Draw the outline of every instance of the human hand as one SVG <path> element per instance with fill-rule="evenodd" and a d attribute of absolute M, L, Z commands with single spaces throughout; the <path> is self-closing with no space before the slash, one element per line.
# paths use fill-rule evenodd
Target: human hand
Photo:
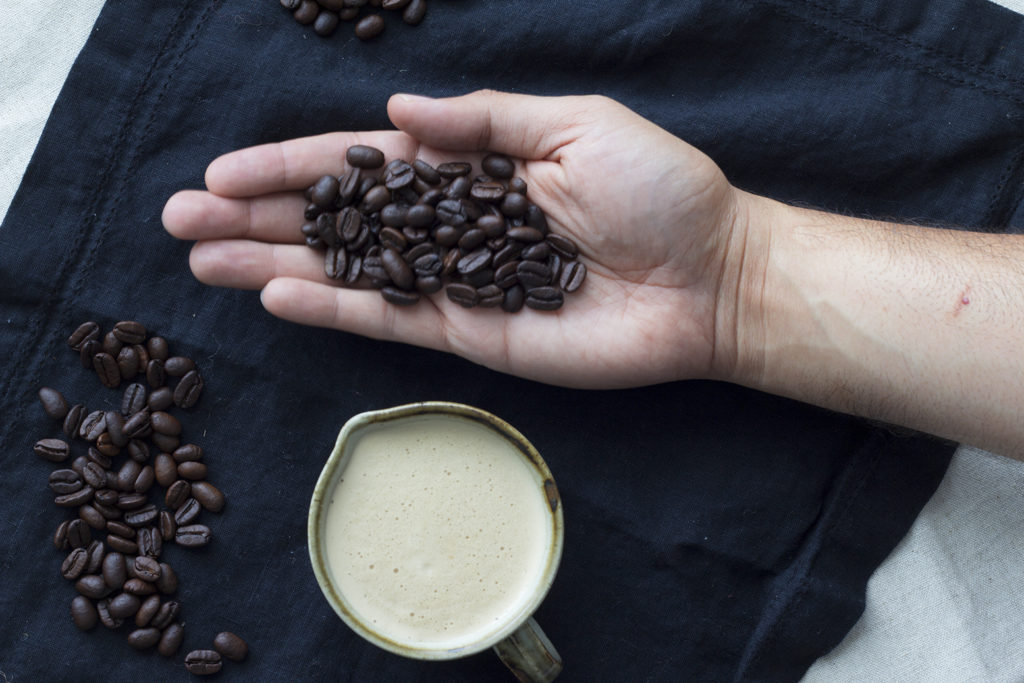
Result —
<path fill-rule="evenodd" d="M 545 98 L 482 91 L 461 97 L 435 100 L 405 95 L 391 97 L 387 112 L 399 131 L 336 133 L 239 150 L 212 161 L 205 176 L 208 192 L 185 190 L 168 199 L 163 215 L 164 227 L 177 238 L 197 240 L 189 261 L 196 278 L 210 285 L 262 289 L 262 304 L 273 314 L 292 321 L 445 350 L 500 371 L 555 384 L 593 388 L 634 386 L 693 377 L 728 377 L 736 355 L 735 320 L 743 238 L 741 197 L 711 160 L 692 147 L 615 102 L 601 97 Z M 527 181 L 529 198 L 545 211 L 551 230 L 575 240 L 589 272 L 585 283 L 558 312 L 523 311 L 512 315 L 497 309 L 464 309 L 438 293 L 409 308 L 387 304 L 377 292 L 336 287 L 323 273 L 323 256 L 302 245 L 303 190 L 325 173 L 342 173 L 345 149 L 356 143 L 382 148 L 387 158 L 422 159 L 434 165 L 454 159 L 478 163 L 487 150 L 517 159 L 517 174 Z"/>

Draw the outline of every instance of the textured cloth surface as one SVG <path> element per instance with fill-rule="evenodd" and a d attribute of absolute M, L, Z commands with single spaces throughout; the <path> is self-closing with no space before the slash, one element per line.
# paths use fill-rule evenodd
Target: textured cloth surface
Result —
<path fill-rule="evenodd" d="M 359 410 L 424 398 L 453 398 L 486 407 L 516 424 L 546 455 L 565 495 L 569 538 L 562 572 L 539 617 L 569 663 L 565 679 L 627 678 L 671 679 L 688 670 L 698 678 L 794 678 L 857 619 L 865 576 L 899 538 L 938 480 L 949 450 L 927 440 L 899 439 L 850 419 L 734 388 L 704 383 L 687 383 L 627 392 L 575 393 L 504 378 L 451 358 L 389 345 L 280 323 L 260 313 L 253 294 L 211 291 L 191 281 L 184 268 L 186 250 L 158 230 L 159 208 L 170 191 L 200 184 L 202 168 L 217 153 L 260 141 L 337 128 L 382 127 L 385 94 L 397 89 L 444 94 L 483 86 L 550 92 L 599 90 L 616 97 L 713 154 L 738 183 L 780 196 L 855 211 L 958 220 L 995 227 L 1007 223 L 1017 200 L 996 188 L 1019 179 L 1013 158 L 1013 130 L 978 104 L 954 131 L 939 129 L 937 120 L 890 116 L 904 145 L 862 147 L 865 160 L 883 156 L 908 171 L 922 156 L 935 166 L 930 185 L 906 180 L 907 206 L 885 198 L 890 178 L 846 177 L 858 167 L 852 160 L 825 165 L 828 149 L 859 140 L 857 124 L 882 128 L 882 111 L 856 97 L 882 71 L 923 100 L 948 96 L 964 112 L 970 93 L 980 102 L 1015 102 L 1002 83 L 1014 60 L 991 48 L 1020 27 L 973 5 L 949 4 L 950 13 L 979 20 L 987 41 L 932 47 L 940 21 L 921 21 L 919 5 L 909 4 L 905 16 L 774 2 L 659 10 L 677 33 L 670 38 L 635 16 L 563 16 L 551 27 L 525 2 L 513 54 L 460 32 L 455 45 L 438 47 L 428 32 L 466 23 L 502 36 L 493 14 L 479 9 L 431 8 L 432 21 L 394 43 L 320 42 L 278 14 L 231 3 L 158 7 L 142 3 L 130 12 L 109 7 L 70 81 L 2 233 L 4 356 L 26 359 L 3 370 L 4 456 L 13 481 L 7 509 L 40 511 L 15 517 L 0 552 L 9 581 L 0 598 L 8 615 L 0 641 L 14 644 L 0 662 L 7 676 L 71 680 L 73 657 L 105 667 L 119 647 L 125 654 L 113 679 L 171 675 L 178 669 L 134 654 L 108 633 L 80 636 L 66 620 L 71 589 L 60 584 L 48 536 L 60 518 L 42 488 L 47 468 L 25 455 L 32 441 L 53 429 L 30 401 L 40 382 L 94 397 L 95 380 L 76 369 L 60 341 L 78 320 L 140 317 L 196 358 L 207 373 L 208 394 L 185 424 L 201 441 L 232 503 L 213 524 L 218 541 L 204 553 L 173 553 L 187 567 L 189 647 L 204 645 L 219 628 L 235 629 L 251 640 L 254 658 L 224 676 L 479 679 L 503 674 L 488 654 L 448 665 L 421 665 L 375 651 L 345 631 L 321 601 L 306 562 L 303 517 L 311 486 L 340 422 Z M 935 200 L 934 187 L 964 185 L 967 172 L 983 189 L 956 204 Z M 898 68 L 880 62 L 908 50 L 895 28 L 914 29 L 913 53 Z M 978 140 L 989 141 L 965 171 L 956 151 L 978 148 Z M 437 50 L 437 65 L 416 64 L 416 50 Z M 825 82 L 836 69 L 854 75 L 844 86 Z M 466 65 L 452 59 L 474 48 L 483 55 Z M 819 100 L 812 82 L 844 97 Z M 779 85 L 776 94 L 754 87 L 764 77 Z M 304 72 L 280 55 L 302 53 Z M 559 30 L 581 33 L 555 46 Z M 765 168 L 781 165 L 785 172 L 760 179 Z M 273 501 L 264 508 L 253 500 L 261 490 Z M 767 68 L 756 49 L 777 55 Z M 824 64 L 807 64 L 809 54 L 826 55 Z M 704 64 L 712 47 L 722 64 Z"/>

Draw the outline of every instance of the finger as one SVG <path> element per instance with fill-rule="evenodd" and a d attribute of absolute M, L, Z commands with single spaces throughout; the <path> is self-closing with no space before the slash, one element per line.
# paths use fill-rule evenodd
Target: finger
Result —
<path fill-rule="evenodd" d="M 491 151 L 531 160 L 552 158 L 556 151 L 577 137 L 579 120 L 592 98 L 570 97 L 540 97 L 489 91 L 479 91 L 464 96 L 438 99 L 402 94 L 391 97 L 388 103 L 388 114 L 394 124 L 402 131 L 430 146 L 442 149 L 462 151 Z"/>
<path fill-rule="evenodd" d="M 205 284 L 243 289 L 260 289 L 273 278 L 283 276 L 296 277 L 324 284 L 330 282 L 324 272 L 324 257 L 321 252 L 317 252 L 303 245 L 278 245 L 242 240 L 212 240 L 197 242 L 190 254 L 190 267 L 195 277 Z"/>
<path fill-rule="evenodd" d="M 346 289 L 295 278 L 284 277 L 271 280 L 261 291 L 261 301 L 269 312 L 284 319 L 301 324 L 344 330 L 372 338 L 394 340 L 435 349 L 448 350 L 444 318 L 432 301 L 425 300 L 414 306 L 399 308 L 386 302 L 377 291 Z"/>
<path fill-rule="evenodd" d="M 298 193 L 280 193 L 245 199 L 223 197 L 209 192 L 193 190 L 185 190 L 172 195 L 165 205 L 162 215 L 163 225 L 168 232 L 179 239 L 200 240 L 237 238 L 279 243 L 297 243 L 303 241 L 300 229 L 306 200 Z"/>
<path fill-rule="evenodd" d="M 213 193 L 228 197 L 246 197 L 288 190 L 303 190 L 325 174 L 340 174 L 346 170 L 344 155 L 348 147 L 357 144 L 371 145 L 382 150 L 387 158 L 412 158 L 418 143 L 406 134 L 396 131 L 376 131 L 372 132 L 339 132 L 266 144 L 231 152 L 213 160 L 206 171 L 206 186 Z"/>

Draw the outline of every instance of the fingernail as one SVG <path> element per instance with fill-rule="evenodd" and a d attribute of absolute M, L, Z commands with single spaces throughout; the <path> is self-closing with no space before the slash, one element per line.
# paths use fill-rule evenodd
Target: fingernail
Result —
<path fill-rule="evenodd" d="M 433 99 L 425 96 L 403 93 L 397 93 L 395 96 L 405 102 L 419 102 L 428 100 Z"/>

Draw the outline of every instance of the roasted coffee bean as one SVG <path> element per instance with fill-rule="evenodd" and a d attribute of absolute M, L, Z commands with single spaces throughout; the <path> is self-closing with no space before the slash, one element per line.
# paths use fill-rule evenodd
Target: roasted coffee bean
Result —
<path fill-rule="evenodd" d="M 89 503 L 92 499 L 94 492 L 93 488 L 86 485 L 76 491 L 66 494 L 59 495 L 54 499 L 54 503 L 60 507 L 77 507 Z"/>
<path fill-rule="evenodd" d="M 460 176 L 451 180 L 451 181 L 444 190 L 445 196 L 454 200 L 463 200 L 469 197 L 474 183 L 467 176 Z M 463 203 L 464 210 L 469 211 L 471 205 Z"/>
<path fill-rule="evenodd" d="M 395 191 L 408 186 L 412 184 L 416 177 L 415 171 L 411 165 L 403 160 L 397 159 L 387 165 L 383 178 L 384 185 L 391 191 Z"/>
<path fill-rule="evenodd" d="M 415 277 L 413 271 L 402 257 L 399 252 L 391 248 L 387 248 L 382 251 L 381 258 L 381 262 L 391 281 L 399 288 L 404 290 L 408 290 L 412 289 Z"/>
<path fill-rule="evenodd" d="M 139 628 L 144 628 L 150 625 L 151 621 L 161 607 L 161 597 L 157 594 L 153 594 L 142 600 L 141 604 L 134 617 L 135 625 Z"/>
<path fill-rule="evenodd" d="M 133 540 L 136 538 L 136 530 L 123 522 L 118 520 L 110 520 L 107 524 L 107 531 L 111 533 L 126 539 Z"/>
<path fill-rule="evenodd" d="M 177 652 L 183 642 L 184 634 L 183 627 L 179 624 L 175 623 L 166 627 L 163 631 L 157 646 L 157 650 L 163 657 L 173 657 Z"/>
<path fill-rule="evenodd" d="M 147 493 L 152 486 L 155 480 L 155 473 L 152 465 L 144 465 L 141 469 L 133 485 L 133 490 L 137 493 L 143 494 Z"/>
<path fill-rule="evenodd" d="M 106 597 L 112 590 L 105 581 L 103 577 L 99 575 L 83 575 L 75 583 L 75 589 L 83 596 L 94 599 L 100 599 Z"/>
<path fill-rule="evenodd" d="M 60 439 L 52 438 L 45 438 L 36 442 L 33 448 L 36 455 L 45 460 L 57 463 L 64 462 L 70 454 L 70 445 L 66 442 Z"/>
<path fill-rule="evenodd" d="M 43 407 L 44 412 L 52 419 L 63 420 L 66 416 L 68 412 L 68 406 L 64 397 L 58 390 L 47 387 L 43 387 L 38 392 L 38 397 Z"/>
<path fill-rule="evenodd" d="M 201 447 L 195 444 L 190 443 L 182 445 L 173 451 L 172 457 L 176 463 L 188 461 L 195 461 L 202 460 L 203 456 L 203 452 Z"/>
<path fill-rule="evenodd" d="M 178 479 L 177 468 L 177 464 L 169 453 L 159 453 L 154 460 L 153 466 L 156 480 L 158 484 L 166 488 L 172 484 Z"/>
<path fill-rule="evenodd" d="M 180 604 L 176 601 L 171 600 L 163 603 L 157 613 L 151 620 L 151 625 L 160 629 L 164 628 L 176 620 L 180 613 Z"/>
<path fill-rule="evenodd" d="M 75 404 L 69 409 L 64 421 L 62 430 L 67 437 L 72 438 L 78 436 L 81 425 L 86 415 L 86 409 L 84 405 L 80 404 Z"/>
<path fill-rule="evenodd" d="M 127 637 L 130 646 L 137 650 L 143 650 L 148 649 L 154 646 L 160 641 L 161 635 L 161 631 L 156 628 L 148 627 L 135 629 Z"/>
<path fill-rule="evenodd" d="M 151 336 L 146 342 L 146 347 L 150 360 L 165 360 L 168 356 L 168 343 L 163 337 L 157 336 Z"/>
<path fill-rule="evenodd" d="M 116 504 L 120 494 L 119 492 L 111 488 L 104 487 L 96 491 L 94 495 L 94 502 L 107 506 L 112 506 Z"/>
<path fill-rule="evenodd" d="M 163 386 L 152 391 L 147 399 L 146 406 L 152 411 L 164 410 L 173 405 L 173 390 L 169 387 Z"/>
<path fill-rule="evenodd" d="M 504 300 L 501 306 L 503 310 L 509 313 L 515 313 L 522 309 L 525 302 L 525 290 L 521 285 L 516 284 L 506 290 Z"/>
<path fill-rule="evenodd" d="M 509 228 L 506 232 L 507 237 L 514 240 L 525 243 L 532 243 L 539 242 L 544 239 L 544 235 L 537 229 L 527 226 Z"/>
<path fill-rule="evenodd" d="M 83 467 L 82 478 L 84 482 L 95 489 L 99 489 L 106 486 L 107 478 L 107 473 L 105 469 L 98 464 L 90 461 Z"/>
<path fill-rule="evenodd" d="M 529 203 L 523 195 L 513 192 L 507 192 L 501 200 L 500 209 L 502 214 L 510 218 L 518 218 L 524 216 L 528 210 Z"/>
<path fill-rule="evenodd" d="M 551 254 L 551 248 L 547 242 L 537 242 L 524 248 L 521 254 L 521 258 L 525 260 L 531 260 L 541 262 L 546 262 Z"/>
<path fill-rule="evenodd" d="M 119 453 L 120 448 L 126 446 L 129 440 L 124 431 L 125 420 L 121 413 L 117 411 L 106 411 L 104 415 L 104 422 L 107 438 L 111 446 L 115 447 Z M 100 447 L 99 441 L 103 434 L 97 438 L 97 448 Z M 109 454 L 107 455 L 115 455 L 118 453 Z"/>
<path fill-rule="evenodd" d="M 178 480 L 168 487 L 165 494 L 165 503 L 167 507 L 176 510 L 182 506 L 191 496 L 191 484 L 185 480 Z"/>
<path fill-rule="evenodd" d="M 476 288 L 465 284 L 456 283 L 448 285 L 444 290 L 448 299 L 457 304 L 465 308 L 471 308 L 477 305 L 479 301 L 479 296 Z"/>
<path fill-rule="evenodd" d="M 472 198 L 482 202 L 498 202 L 506 195 L 506 189 L 501 183 L 494 181 L 489 182 L 481 182 L 473 183 L 469 193 Z"/>
<path fill-rule="evenodd" d="M 55 494 L 62 495 L 75 492 L 82 488 L 83 482 L 81 475 L 70 469 L 60 469 L 52 471 L 49 477 L 49 487 Z"/>
<path fill-rule="evenodd" d="M 134 321 L 122 321 L 115 324 L 113 329 L 113 333 L 118 339 L 127 344 L 139 344 L 145 341 L 147 334 L 147 330 L 141 323 Z"/>
<path fill-rule="evenodd" d="M 114 457 L 120 453 L 120 447 L 112 442 L 113 440 L 109 432 L 103 431 L 97 438 L 94 445 L 95 450 L 96 450 L 108 457 Z"/>
<path fill-rule="evenodd" d="M 94 499 L 90 505 L 94 509 L 101 514 L 108 523 L 103 528 L 107 527 L 111 521 L 119 521 L 124 512 L 115 506 L 105 505 L 98 502 Z"/>
<path fill-rule="evenodd" d="M 330 175 L 324 175 L 315 182 L 311 189 L 309 200 L 319 206 L 326 209 L 331 207 L 338 196 L 339 182 L 337 177 Z"/>
<path fill-rule="evenodd" d="M 72 550 L 67 556 L 63 562 L 61 568 L 61 575 L 68 580 L 77 580 L 84 572 L 88 564 L 88 552 L 86 548 L 79 547 Z"/>
<path fill-rule="evenodd" d="M 478 306 L 483 307 L 496 307 L 501 305 L 504 299 L 504 292 L 501 288 L 494 284 L 489 284 L 481 287 L 477 290 L 479 298 Z"/>
<path fill-rule="evenodd" d="M 504 290 L 514 285 L 518 282 L 517 268 L 520 261 L 510 261 L 495 269 L 494 278 L 494 282 Z"/>
<path fill-rule="evenodd" d="M 94 628 L 98 620 L 98 614 L 92 601 L 83 595 L 77 595 L 71 602 L 70 610 L 73 623 L 80 631 L 88 631 Z"/>
<path fill-rule="evenodd" d="M 416 26 L 423 20 L 426 12 L 426 0 L 410 0 L 409 4 L 404 8 L 402 16 L 403 22 L 409 25 Z"/>
<path fill-rule="evenodd" d="M 175 405 L 186 409 L 193 407 L 198 400 L 204 386 L 203 380 L 197 370 L 192 370 L 185 374 L 174 389 L 173 398 Z"/>
<path fill-rule="evenodd" d="M 462 282 L 473 287 L 480 288 L 493 283 L 494 277 L 494 268 L 488 267 L 466 275 L 462 277 Z"/>
<path fill-rule="evenodd" d="M 150 456 L 149 448 L 146 443 L 137 439 L 131 439 L 127 446 L 127 451 L 130 458 L 135 461 L 141 464 L 147 462 Z"/>
<path fill-rule="evenodd" d="M 436 218 L 444 224 L 459 228 L 467 222 L 468 218 L 466 206 L 460 199 L 444 199 L 436 205 Z"/>
<path fill-rule="evenodd" d="M 207 481 L 196 481 L 191 484 L 191 496 L 196 499 L 204 509 L 214 513 L 220 512 L 223 508 L 225 504 L 225 495 L 216 487 Z"/>
<path fill-rule="evenodd" d="M 378 14 L 370 14 L 362 18 L 357 24 L 355 28 L 355 35 L 361 40 L 365 41 L 377 37 L 384 29 L 385 23 L 382 17 Z M 373 166 L 368 167 L 373 169 Z"/>
<path fill-rule="evenodd" d="M 575 258 L 578 254 L 578 247 L 573 241 L 563 236 L 556 234 L 546 234 L 546 240 L 553 249 L 567 259 Z"/>
<path fill-rule="evenodd" d="M 116 358 L 119 353 L 124 346 L 124 343 L 114 335 L 113 331 L 109 331 L 102 339 L 101 350 Z M 91 354 L 90 356 L 90 365 L 84 366 L 88 369 L 91 368 Z M 99 351 L 92 351 L 92 356 Z M 83 345 L 83 351 L 86 349 Z"/>
<path fill-rule="evenodd" d="M 126 380 L 131 380 L 139 371 L 139 358 L 138 354 L 133 346 L 124 346 L 116 357 L 116 359 L 121 379 Z"/>
<path fill-rule="evenodd" d="M 555 310 L 561 307 L 563 303 L 563 295 L 561 291 L 555 287 L 545 286 L 528 289 L 525 301 L 525 306 L 538 310 Z"/>
<path fill-rule="evenodd" d="M 153 583 L 147 582 L 140 578 L 134 577 L 127 580 L 123 587 L 124 591 L 133 595 L 140 596 L 147 596 L 156 593 L 157 589 Z"/>
<path fill-rule="evenodd" d="M 495 254 L 492 261 L 492 265 L 496 268 L 500 267 L 505 264 L 518 259 L 523 249 L 523 244 L 516 242 L 510 242 Z"/>
<path fill-rule="evenodd" d="M 178 588 L 178 578 L 176 573 L 170 565 L 166 563 L 160 563 L 161 571 L 161 575 L 155 584 L 161 594 L 168 595 L 175 593 Z"/>
<path fill-rule="evenodd" d="M 138 530 L 136 540 L 140 557 L 151 558 L 158 558 L 162 552 L 163 539 L 159 530 L 155 527 L 143 527 Z M 136 561 L 136 568 L 138 563 Z"/>
<path fill-rule="evenodd" d="M 126 554 L 134 554 L 138 552 L 138 547 L 135 541 L 118 535 L 108 534 L 106 541 L 111 550 Z"/>
<path fill-rule="evenodd" d="M 543 235 L 548 234 L 548 225 L 546 216 L 540 208 L 534 204 L 530 204 L 524 217 L 526 225 L 535 229 Z"/>
<path fill-rule="evenodd" d="M 91 528 L 100 531 L 105 530 L 107 521 L 106 517 L 98 510 L 90 504 L 79 506 L 78 510 L 79 518 L 87 524 Z"/>
<path fill-rule="evenodd" d="M 96 609 L 99 617 L 99 621 L 107 628 L 111 630 L 115 630 L 120 628 L 124 622 L 122 619 L 117 619 L 110 615 L 107 600 L 100 600 L 96 602 Z"/>
<path fill-rule="evenodd" d="M 511 159 L 505 156 L 496 154 L 488 154 L 481 160 L 481 167 L 484 173 L 498 179 L 508 179 L 512 178 L 515 172 L 515 166 Z"/>
<path fill-rule="evenodd" d="M 422 294 L 426 294 L 428 295 L 440 291 L 443 286 L 443 284 L 439 276 L 422 276 L 416 278 L 414 285 L 416 290 Z"/>
<path fill-rule="evenodd" d="M 101 469 L 106 470 L 110 468 L 112 461 L 111 456 L 94 447 L 89 447 L 86 458 L 88 462 L 96 463 Z M 80 474 L 84 476 L 84 466 Z M 109 478 L 109 473 L 105 475 Z"/>
<path fill-rule="evenodd" d="M 135 558 L 134 563 L 135 573 L 136 577 L 148 582 L 154 583 L 160 578 L 161 570 L 160 565 L 158 561 L 149 556 L 140 556 Z"/>
<path fill-rule="evenodd" d="M 175 542 L 180 545 L 188 547 L 198 547 L 207 545 L 212 539 L 212 533 L 208 526 L 200 524 L 191 524 L 178 527 L 175 537 Z"/>
<path fill-rule="evenodd" d="M 185 461 L 177 465 L 177 474 L 182 478 L 194 481 L 205 479 L 207 475 L 208 469 L 204 463 L 196 461 Z"/>
<path fill-rule="evenodd" d="M 70 523 L 70 520 L 65 520 L 58 525 L 53 538 L 53 545 L 58 550 L 66 550 L 70 548 L 70 545 L 68 537 L 68 527 Z"/>
<path fill-rule="evenodd" d="M 243 639 L 231 632 L 221 632 L 216 635 L 213 642 L 214 648 L 224 657 L 232 661 L 239 662 L 245 659 L 248 652 L 248 645 Z"/>
<path fill-rule="evenodd" d="M 156 411 L 151 414 L 151 425 L 154 431 L 161 434 L 173 436 L 181 435 L 182 426 L 179 420 L 169 413 L 162 411 Z"/>
<path fill-rule="evenodd" d="M 457 270 L 461 275 L 466 276 L 473 274 L 490 266 L 493 256 L 489 249 L 485 247 L 481 247 L 467 254 L 460 259 L 458 263 Z"/>
<path fill-rule="evenodd" d="M 560 277 L 560 286 L 565 292 L 570 293 L 577 291 L 582 284 L 586 276 L 586 268 L 584 264 L 578 261 L 572 261 L 565 266 Z"/>
<path fill-rule="evenodd" d="M 136 461 L 129 459 L 124 462 L 118 471 L 116 479 L 116 489 L 122 492 L 133 492 L 135 482 L 141 472 L 142 466 Z M 125 509 L 122 503 L 126 496 L 119 496 L 118 507 Z M 130 505 L 130 507 L 139 507 L 136 505 Z M 144 501 L 146 496 L 141 496 Z"/>
<path fill-rule="evenodd" d="M 472 228 L 463 233 L 458 242 L 459 248 L 466 252 L 470 252 L 476 249 L 484 243 L 487 238 L 483 230 L 476 228 Z"/>
<path fill-rule="evenodd" d="M 196 520 L 201 512 L 202 506 L 196 499 L 189 497 L 175 509 L 174 520 L 178 528 L 189 524 Z"/>
<path fill-rule="evenodd" d="M 162 387 L 166 382 L 166 374 L 164 366 L 164 361 L 159 359 L 151 359 L 145 367 L 145 371 L 147 382 L 152 388 L 156 389 Z"/>
<path fill-rule="evenodd" d="M 158 516 L 158 512 L 154 505 L 150 504 L 138 508 L 127 511 L 124 515 L 124 522 L 130 526 L 138 528 L 139 527 L 146 526 L 154 522 Z"/>
<path fill-rule="evenodd" d="M 377 148 L 365 145 L 352 145 L 347 148 L 346 153 L 346 161 L 350 166 L 363 169 L 375 169 L 384 165 L 385 158 L 383 152 Z"/>
<path fill-rule="evenodd" d="M 222 662 L 221 655 L 214 650 L 194 650 L 185 655 L 185 666 L 186 670 L 195 675 L 201 676 L 214 674 L 220 671 L 222 666 Z M 379 18 L 379 15 L 372 15 Z"/>
<path fill-rule="evenodd" d="M 550 283 L 551 277 L 551 272 L 549 267 L 544 263 L 540 263 L 533 261 L 521 261 L 517 267 L 517 274 L 518 280 L 528 292 L 535 288 L 542 287 Z"/>
<path fill-rule="evenodd" d="M 126 619 L 134 617 L 141 605 L 141 601 L 138 596 L 133 595 L 129 593 L 122 592 L 109 599 L 107 604 L 109 613 L 112 617 L 119 619 Z"/>
<path fill-rule="evenodd" d="M 100 334 L 100 326 L 95 322 L 90 321 L 81 324 L 71 335 L 67 341 L 68 346 L 74 350 L 79 351 L 82 345 L 88 341 L 98 339 Z"/>
<path fill-rule="evenodd" d="M 93 411 L 82 420 L 82 426 L 78 428 L 78 435 L 88 441 L 95 441 L 106 429 L 106 411 Z"/>
<path fill-rule="evenodd" d="M 121 377 L 120 370 L 116 360 L 113 356 L 105 352 L 99 352 L 92 356 L 92 364 L 102 384 L 109 388 L 115 388 L 120 385 Z"/>
<path fill-rule="evenodd" d="M 182 377 L 191 371 L 195 369 L 195 364 L 193 360 L 189 358 L 181 356 L 168 357 L 164 362 L 164 368 L 166 375 L 174 377 Z"/>
<path fill-rule="evenodd" d="M 176 531 L 177 525 L 171 512 L 167 510 L 161 510 L 158 516 L 157 525 L 162 541 L 172 541 Z"/>
<path fill-rule="evenodd" d="M 347 267 L 348 255 L 344 247 L 332 246 L 327 248 L 324 259 L 324 272 L 328 278 L 337 280 L 345 277 Z"/>
<path fill-rule="evenodd" d="M 450 180 L 459 177 L 468 175 L 472 170 L 471 164 L 464 162 L 445 162 L 436 167 L 437 173 L 444 178 Z"/>
<path fill-rule="evenodd" d="M 102 561 L 106 553 L 106 549 L 102 541 L 94 540 L 86 547 L 88 560 L 84 573 L 89 574 L 95 574 L 101 572 Z"/>
<path fill-rule="evenodd" d="M 417 304 L 421 297 L 420 293 L 413 291 L 409 291 L 392 286 L 383 286 L 380 291 L 383 298 L 391 304 L 402 306 L 409 306 Z M 416 284 L 414 279 L 413 284 Z"/>
<path fill-rule="evenodd" d="M 113 551 L 107 553 L 103 559 L 101 570 L 103 579 L 108 587 L 113 590 L 120 590 L 123 586 L 127 579 L 126 561 L 125 555 L 118 551 Z"/>
<path fill-rule="evenodd" d="M 142 409 L 132 414 L 125 422 L 122 428 L 124 435 L 131 439 L 148 434 L 151 428 L 150 420 L 151 416 L 149 409 Z"/>
<path fill-rule="evenodd" d="M 298 7 L 293 12 L 293 17 L 295 21 L 302 25 L 308 25 L 314 23 L 319 13 L 319 6 L 315 0 L 300 0 Z"/>
<path fill-rule="evenodd" d="M 147 391 L 144 385 L 137 383 L 132 383 L 126 387 L 122 396 L 121 404 L 120 408 L 123 415 L 129 416 L 137 412 L 146 406 L 147 398 Z"/>

